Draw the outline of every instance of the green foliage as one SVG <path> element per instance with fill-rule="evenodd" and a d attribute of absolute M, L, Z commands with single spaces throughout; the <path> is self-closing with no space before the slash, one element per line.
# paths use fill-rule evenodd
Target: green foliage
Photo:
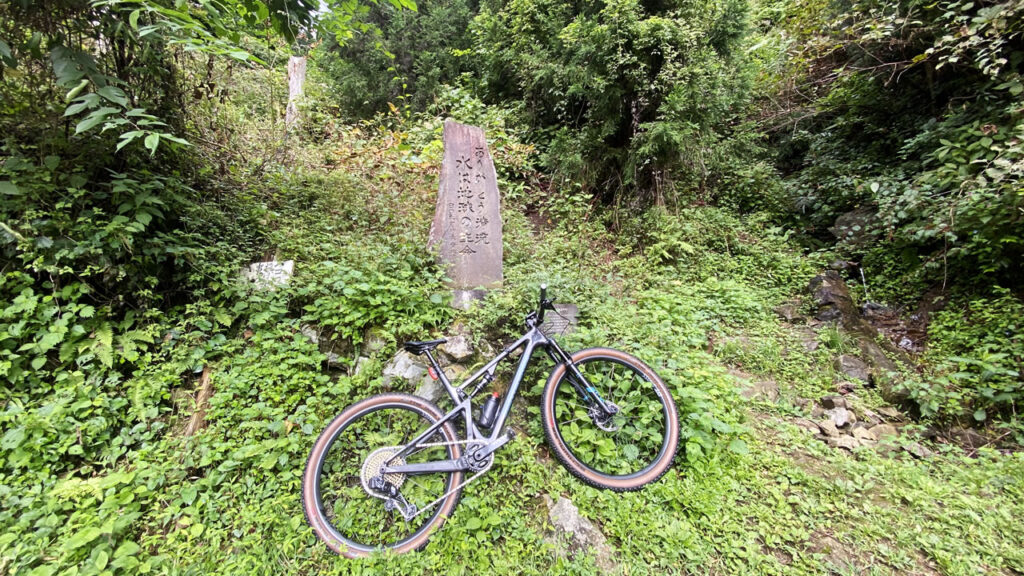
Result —
<path fill-rule="evenodd" d="M 439 290 L 441 275 L 437 270 L 427 266 L 426 258 L 410 256 L 404 259 L 385 255 L 374 255 L 374 270 L 363 270 L 328 261 L 318 264 L 311 273 L 301 278 L 301 284 L 294 289 L 295 297 L 301 302 L 310 302 L 303 306 L 305 317 L 323 327 L 334 330 L 332 337 L 343 338 L 360 345 L 366 330 L 372 327 L 381 328 L 388 338 L 397 340 L 399 336 L 412 339 L 429 327 L 440 325 L 449 318 L 449 313 L 443 305 L 451 296 Z"/>
<path fill-rule="evenodd" d="M 925 416 L 960 420 L 964 423 L 1007 417 L 1016 418 L 1018 405 L 1024 397 L 1024 333 L 1021 329 L 1021 320 L 1024 316 L 1024 303 L 1006 289 L 994 288 L 991 298 L 977 297 L 953 303 L 935 314 L 929 326 L 929 371 L 920 379 L 908 380 L 906 387 Z"/>
<path fill-rule="evenodd" d="M 863 258 L 901 283 L 904 259 L 938 263 L 946 255 L 950 274 L 1006 274 L 1016 251 L 1019 114 L 1005 95 L 1016 95 L 1017 7 L 950 5 L 926 17 L 968 29 L 969 36 L 931 37 L 937 69 L 939 101 L 958 103 L 970 84 L 951 88 L 948 69 L 993 78 L 976 102 L 944 108 L 932 124 L 917 124 L 926 105 L 858 70 L 828 93 L 825 118 L 769 143 L 786 147 L 776 168 L 790 177 L 781 193 L 762 138 L 738 123 L 750 71 L 740 51 L 743 3 L 574 5 L 517 3 L 488 7 L 476 24 L 480 38 L 494 37 L 476 52 L 451 54 L 402 34 L 446 31 L 445 9 L 459 19 L 469 5 L 424 6 L 424 21 L 378 7 L 395 25 L 390 38 L 414 56 L 415 93 L 430 116 L 395 113 L 378 124 L 342 125 L 314 56 L 311 125 L 283 148 L 275 124 L 284 71 L 247 66 L 270 61 L 308 25 L 313 5 L 302 2 L 114 2 L 0 4 L 0 376 L 0 571 L 13 574 L 398 573 L 595 574 L 590 555 L 564 555 L 550 541 L 544 496 L 568 495 L 608 538 L 622 572 L 812 574 L 855 570 L 822 551 L 841 547 L 860 571 L 971 573 L 1024 571 L 1020 542 L 1022 459 L 982 448 L 973 459 L 951 450 L 921 462 L 903 454 L 837 453 L 777 418 L 797 411 L 790 395 L 816 397 L 833 390 L 832 357 L 850 345 L 828 331 L 813 355 L 779 327 L 770 307 L 803 290 L 826 256 L 801 257 L 787 232 L 760 213 L 738 217 L 731 208 L 781 213 L 790 199 L 818 196 L 802 224 L 821 227 L 856 204 L 883 206 L 876 243 Z M 425 247 L 437 183 L 441 117 L 450 115 L 486 128 L 504 200 L 505 286 L 461 319 L 494 342 L 517 332 L 541 282 L 582 309 L 579 328 L 562 339 L 567 347 L 615 346 L 636 354 L 662 374 L 680 408 L 684 448 L 669 475 L 641 492 L 620 495 L 585 487 L 552 461 L 543 445 L 536 401 L 548 370 L 540 362 L 528 375 L 510 425 L 523 433 L 498 454 L 494 470 L 466 489 L 461 505 L 422 553 L 347 562 L 330 555 L 307 528 L 300 506 L 300 475 L 314 437 L 345 405 L 381 390 L 410 390 L 378 376 L 397 340 L 443 334 L 454 315 L 445 303 L 442 273 Z M 911 391 L 935 417 L 975 421 L 1013 415 L 1020 395 L 1020 301 L 1010 291 L 978 300 L 967 294 L 933 319 L 929 368 Z M 724 363 L 777 379 L 784 397 L 751 420 Z M 272 258 L 297 261 L 289 284 L 267 292 L 239 281 L 239 266 Z M 609 207 L 594 201 L 595 189 L 619 189 L 623 187 L 670 206 L 637 212 L 627 196 Z M 351 41 L 367 6 L 335 5 L 326 25 Z M 212 375 L 204 429 L 185 437 L 202 369 Z M 467 62 L 501 64 L 449 88 L 443 66 Z M 792 25 L 814 31 L 825 5 L 796 5 Z M 693 189 L 729 208 L 671 204 Z M 538 172 L 540 157 L 528 140 L 538 143 L 558 179 Z M 309 338 L 311 327 L 343 357 L 328 364 L 327 344 Z M 782 40 L 749 51 L 762 64 Z M 359 345 L 369 332 L 384 338 L 382 350 Z M 875 38 L 902 34 L 902 24 L 879 28 Z M 872 4 L 864 13 L 876 20 L 892 12 Z M 175 150 L 163 133 L 195 144 Z M 762 9 L 781 18 L 789 7 Z"/>
<path fill-rule="evenodd" d="M 675 200 L 679 193 L 703 190 L 714 177 L 709 166 L 717 157 L 716 145 L 730 133 L 726 127 L 745 102 L 747 91 L 746 67 L 736 45 L 745 28 L 746 3 L 741 1 L 645 3 L 629 0 L 586 6 L 554 0 L 520 0 L 487 4 L 474 22 L 482 90 L 496 101 L 525 101 L 528 119 L 545 141 L 545 163 L 562 181 L 582 183 L 584 189 L 609 198 L 625 191 L 625 197 L 653 201 Z"/>
<path fill-rule="evenodd" d="M 818 241 L 835 241 L 827 231 L 840 215 L 858 208 L 878 215 L 851 243 L 839 237 L 842 253 L 893 279 L 893 286 L 997 281 L 1014 287 L 1022 280 L 1016 263 L 1024 254 L 1024 238 L 1020 233 L 1024 163 L 1021 144 L 1024 127 L 1019 108 L 1022 64 L 1020 2 L 977 3 L 956 1 L 924 6 L 914 2 L 868 2 L 848 6 L 807 3 L 763 9 L 764 16 L 795 34 L 800 41 L 773 49 L 788 52 L 786 62 L 795 81 L 774 76 L 783 106 L 764 126 L 775 138 L 781 168 L 790 174 L 781 193 L 791 220 Z M 914 290 L 903 290 L 903 297 L 917 296 Z M 820 22 L 820 30 L 807 22 Z"/>
<path fill-rule="evenodd" d="M 358 118 L 368 118 L 388 110 L 388 104 L 422 112 L 438 97 L 443 85 L 455 83 L 464 72 L 468 72 L 467 55 L 472 44 L 468 29 L 476 4 L 464 0 L 439 0 L 418 3 L 416 11 L 399 10 L 388 4 L 373 5 L 355 20 L 366 30 L 341 43 L 325 43 L 314 55 L 336 92 L 344 96 L 336 99 L 343 112 Z"/>

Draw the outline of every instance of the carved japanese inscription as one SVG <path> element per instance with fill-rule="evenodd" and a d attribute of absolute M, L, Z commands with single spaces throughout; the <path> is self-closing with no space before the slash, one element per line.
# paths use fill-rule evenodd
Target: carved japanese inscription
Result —
<path fill-rule="evenodd" d="M 430 245 L 437 250 L 451 280 L 450 286 L 458 291 L 498 287 L 502 281 L 502 224 L 500 216 L 500 199 L 493 162 L 488 151 L 483 131 L 477 127 L 465 125 L 450 120 L 445 122 L 443 135 L 444 153 L 441 169 L 439 192 L 435 214 L 430 233 Z"/>

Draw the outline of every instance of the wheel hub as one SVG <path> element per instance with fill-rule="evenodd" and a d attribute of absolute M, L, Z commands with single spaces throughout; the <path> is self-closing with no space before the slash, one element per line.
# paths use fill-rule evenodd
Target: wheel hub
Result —
<path fill-rule="evenodd" d="M 609 412 L 606 413 L 600 406 L 592 405 L 588 408 L 588 414 L 597 427 L 607 432 L 615 432 L 619 430 L 619 426 L 615 425 L 614 420 L 614 416 L 620 412 L 620 408 L 615 404 L 610 402 L 606 402 Z"/>
<path fill-rule="evenodd" d="M 381 470 L 389 461 L 393 465 L 404 465 L 405 461 L 401 458 L 391 460 L 401 451 L 401 447 L 386 447 L 375 450 L 367 456 L 361 469 L 361 483 L 365 491 L 372 496 L 385 499 L 389 497 L 372 489 L 370 481 L 376 477 L 380 476 L 388 483 L 397 489 L 403 485 L 406 478 L 406 474 L 395 473 L 381 474 Z"/>

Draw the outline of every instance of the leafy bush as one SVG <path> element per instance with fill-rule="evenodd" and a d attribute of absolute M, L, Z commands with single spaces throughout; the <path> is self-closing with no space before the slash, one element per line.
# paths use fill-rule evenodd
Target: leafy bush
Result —
<path fill-rule="evenodd" d="M 930 347 L 927 353 L 930 368 L 923 378 L 911 380 L 905 385 L 925 416 L 947 419 L 971 419 L 981 422 L 1002 417 L 1017 417 L 1018 406 L 1024 398 L 1024 335 L 1021 322 L 1024 317 L 1024 302 L 1005 289 L 995 288 L 990 297 L 979 297 L 955 303 L 935 313 L 929 328 Z"/>
<path fill-rule="evenodd" d="M 850 5 L 786 5 L 762 12 L 770 21 L 782 21 L 799 39 L 790 48 L 788 64 L 799 80 L 777 86 L 784 104 L 765 126 L 780 150 L 779 167 L 789 174 L 783 192 L 791 220 L 821 243 L 837 240 L 826 232 L 844 212 L 873 212 L 873 222 L 851 243 L 839 237 L 842 253 L 894 279 L 893 286 L 997 281 L 1014 287 L 1022 281 L 1017 263 L 1024 254 L 1024 239 L 1020 232 L 1024 198 L 1019 193 L 1024 167 L 1024 129 L 1017 100 L 1022 91 L 1021 4 L 1013 1 L 996 3 L 948 2 L 925 6 L 913 1 L 877 2 L 871 0 Z M 895 290 L 908 299 L 918 295 L 912 290 Z M 822 26 L 806 26 L 809 20 Z M 769 81 L 784 82 L 774 75 Z"/>
<path fill-rule="evenodd" d="M 303 276 L 293 293 L 299 302 L 309 302 L 302 306 L 305 318 L 323 327 L 334 330 L 334 337 L 344 338 L 357 345 L 362 342 L 365 331 L 372 327 L 380 328 L 389 339 L 413 339 L 423 334 L 428 328 L 440 325 L 450 317 L 450 309 L 443 305 L 450 296 L 441 287 L 441 273 L 423 258 L 378 256 L 374 259 L 374 269 L 365 270 L 333 262 L 319 263 L 310 273 Z"/>
<path fill-rule="evenodd" d="M 562 180 L 581 183 L 585 189 L 610 199 L 621 192 L 625 198 L 659 202 L 676 199 L 676 186 L 685 192 L 705 189 L 713 177 L 709 167 L 728 124 L 745 101 L 748 86 L 743 57 L 736 48 L 745 26 L 746 3 L 741 0 L 709 3 L 683 1 L 654 4 L 626 0 L 586 6 L 555 0 L 519 0 L 485 4 L 474 23 L 482 89 L 492 101 L 526 101 L 525 112 L 544 143 L 545 164 Z"/>

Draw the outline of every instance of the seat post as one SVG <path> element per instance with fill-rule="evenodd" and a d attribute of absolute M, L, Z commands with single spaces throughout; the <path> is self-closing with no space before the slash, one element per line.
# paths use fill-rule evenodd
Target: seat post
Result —
<path fill-rule="evenodd" d="M 451 386 L 447 379 L 442 368 L 439 363 L 430 350 L 425 350 L 424 353 L 429 361 L 433 369 L 436 373 L 439 379 L 445 384 Z"/>

